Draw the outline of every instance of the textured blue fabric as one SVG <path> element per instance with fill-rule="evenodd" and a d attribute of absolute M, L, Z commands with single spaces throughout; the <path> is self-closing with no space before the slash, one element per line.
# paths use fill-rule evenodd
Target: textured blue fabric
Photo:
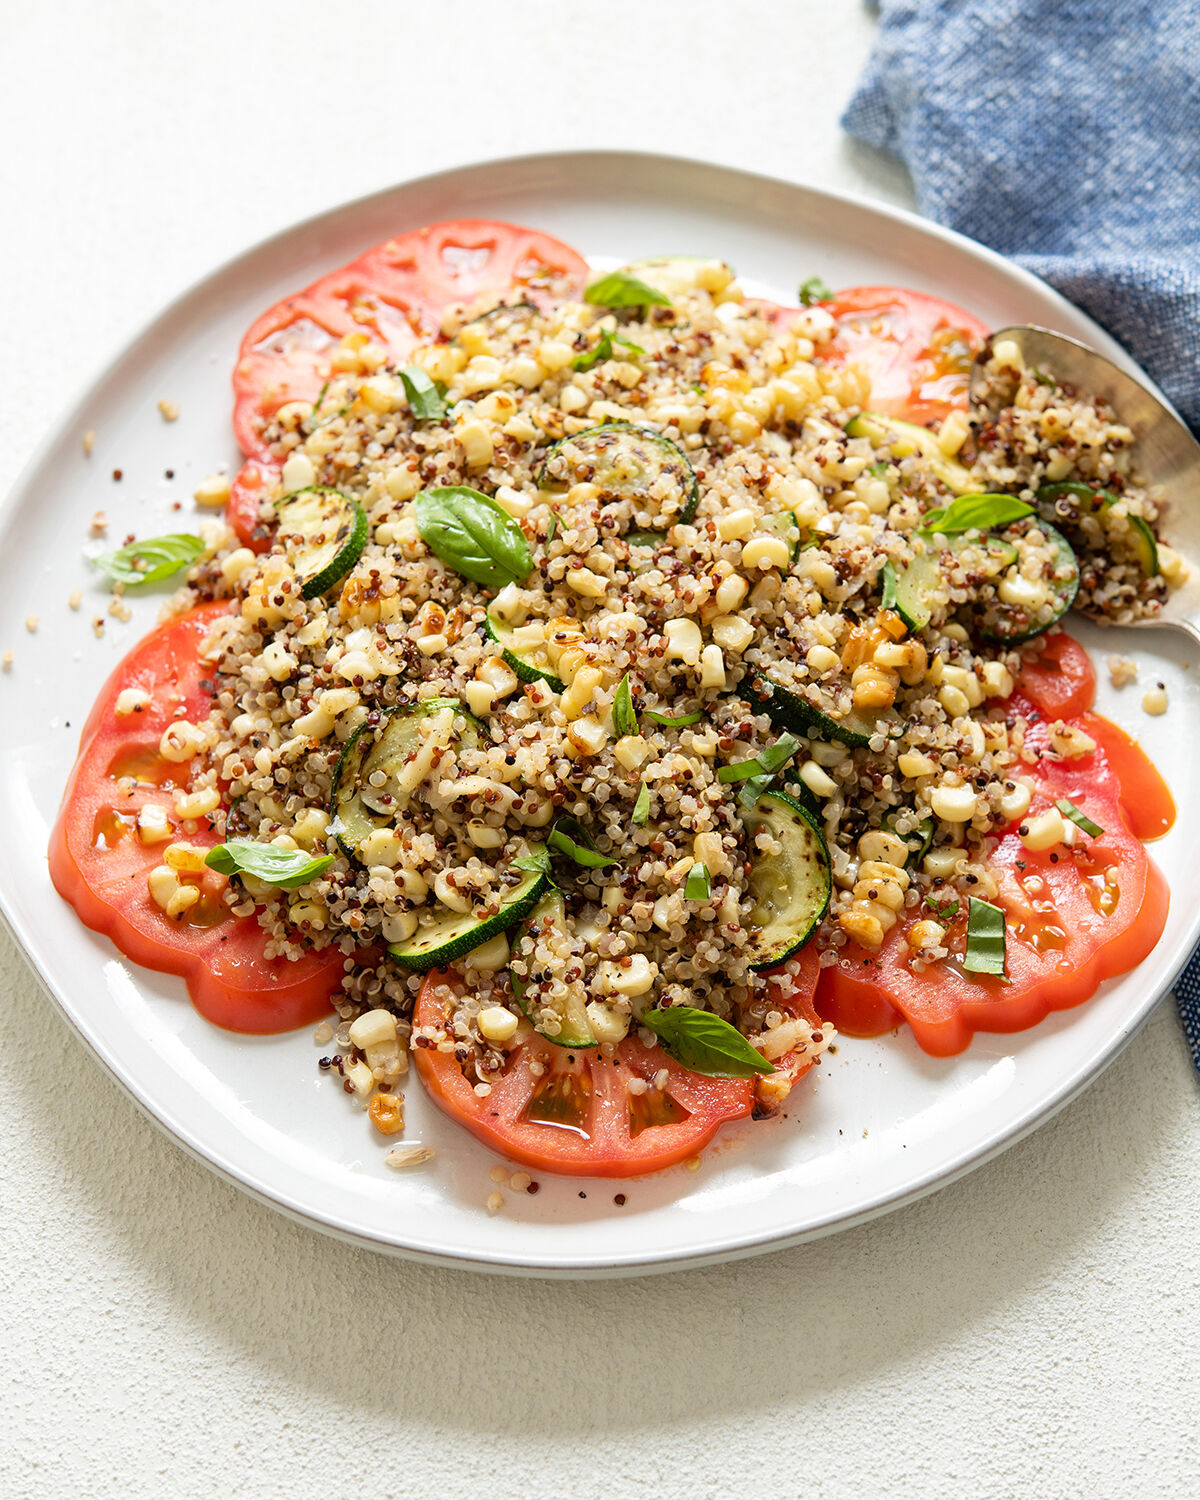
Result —
<path fill-rule="evenodd" d="M 1042 277 L 1104 326 L 1138 359 L 1200 436 L 1200 0 L 880 0 L 878 41 L 841 123 L 858 139 L 899 155 L 911 170 L 921 212 L 996 249 Z M 1180 1014 L 1196 1066 L 1200 1070 L 1200 957 L 1196 954 L 1176 985 Z"/>

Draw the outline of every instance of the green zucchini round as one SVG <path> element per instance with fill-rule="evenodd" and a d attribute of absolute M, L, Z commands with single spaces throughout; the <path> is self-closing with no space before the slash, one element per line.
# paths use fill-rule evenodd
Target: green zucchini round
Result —
<path fill-rule="evenodd" d="M 419 721 L 450 707 L 465 722 L 461 730 L 453 731 L 446 744 L 457 743 L 473 749 L 485 732 L 484 726 L 467 713 L 455 698 L 437 698 L 392 709 L 378 731 L 366 724 L 360 725 L 346 742 L 335 769 L 329 809 L 332 831 L 345 855 L 355 859 L 364 841 L 378 829 L 393 826 L 400 803 L 394 794 L 396 775 L 419 745 Z M 382 786 L 374 787 L 369 778 L 379 771 L 387 777 Z"/>
<path fill-rule="evenodd" d="M 487 637 L 498 645 L 503 659 L 521 681 L 526 683 L 543 682 L 554 692 L 564 692 L 565 683 L 550 669 L 548 659 L 535 653 L 517 651 L 512 644 L 513 627 L 498 618 L 493 608 L 489 608 L 485 617 L 485 630 Z"/>
<path fill-rule="evenodd" d="M 567 998 L 553 1007 L 557 1014 L 559 1028 L 553 1035 L 537 1025 L 532 1008 L 526 1003 L 527 981 L 510 970 L 509 977 L 514 997 L 523 1014 L 548 1041 L 565 1049 L 578 1050 L 597 1046 L 584 1003 L 569 986 Z M 561 892 L 552 888 L 542 895 L 527 920 L 527 928 L 548 919 L 558 928 L 566 927 L 565 905 Z"/>
<path fill-rule="evenodd" d="M 758 970 L 771 968 L 785 961 L 806 943 L 826 913 L 831 898 L 832 878 L 828 847 L 817 820 L 790 794 L 775 789 L 762 792 L 751 808 L 742 812 L 750 849 L 751 869 L 748 885 L 754 905 L 751 917 L 753 927 L 745 952 L 752 968 Z M 763 854 L 756 850 L 754 839 L 759 830 L 766 830 L 781 847 L 777 854 Z"/>
<path fill-rule="evenodd" d="M 756 708 L 768 714 L 774 724 L 798 734 L 839 742 L 855 748 L 867 746 L 872 737 L 881 732 L 890 733 L 899 721 L 892 712 L 869 715 L 853 709 L 842 718 L 834 718 L 808 701 L 802 689 L 785 688 L 760 671 L 752 669 L 740 690 Z"/>
<path fill-rule="evenodd" d="M 1078 592 L 1080 579 L 1078 560 L 1068 541 L 1058 529 L 1040 517 L 1033 520 L 1019 522 L 1003 531 L 1002 537 L 1017 547 L 1019 560 L 1010 566 L 1018 568 L 1023 541 L 1034 527 L 1048 538 L 1054 553 L 1053 573 L 1047 584 L 1045 603 L 1051 606 L 1049 616 L 1045 618 L 1028 606 L 1001 601 L 998 591 L 994 605 L 988 603 L 977 615 L 977 634 L 982 640 L 1012 646 L 1036 638 L 1057 624 L 1071 608 Z M 1004 573 L 997 576 L 997 591 L 1004 583 Z"/>
<path fill-rule="evenodd" d="M 439 914 L 421 912 L 423 919 L 412 937 L 389 946 L 388 953 L 401 967 L 414 972 L 423 972 L 455 962 L 523 920 L 531 913 L 549 884 L 549 878 L 543 870 L 522 872 L 522 880 L 505 894 L 497 911 L 484 915 L 477 913 L 455 913 L 442 908 Z"/>
<path fill-rule="evenodd" d="M 699 483 L 686 455 L 674 442 L 652 429 L 625 422 L 609 422 L 560 439 L 547 452 L 537 476 L 538 488 L 564 493 L 573 483 L 588 482 L 598 487 L 601 505 L 628 499 L 634 505 L 636 529 L 666 531 L 671 525 L 693 521 L 699 502 Z M 670 479 L 677 505 L 662 510 L 663 500 L 649 493 L 652 486 L 665 475 Z"/>
<path fill-rule="evenodd" d="M 351 569 L 361 556 L 368 536 L 368 521 L 362 506 L 351 497 L 331 487 L 310 486 L 283 496 L 275 505 L 279 523 L 278 536 L 301 584 L 302 597 L 309 599 L 325 593 Z"/>

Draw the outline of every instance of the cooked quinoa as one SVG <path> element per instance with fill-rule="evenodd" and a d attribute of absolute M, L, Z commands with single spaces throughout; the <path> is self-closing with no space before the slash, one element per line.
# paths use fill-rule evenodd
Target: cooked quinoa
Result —
<path fill-rule="evenodd" d="M 928 452 L 896 453 L 892 433 L 850 437 L 846 427 L 871 401 L 860 369 L 825 360 L 835 323 L 819 305 L 786 322 L 744 296 L 726 266 L 696 261 L 670 285 L 671 304 L 615 313 L 585 304 L 456 307 L 412 361 L 444 386 L 445 416 L 416 420 L 403 381 L 362 333 L 344 339 L 321 401 L 283 406 L 268 434 L 283 465 L 281 488 L 263 497 L 263 536 L 273 535 L 275 499 L 313 485 L 331 486 L 361 502 L 370 528 L 359 560 L 326 594 L 305 599 L 288 548 L 278 541 L 261 555 L 220 536 L 177 603 L 231 596 L 234 610 L 214 628 L 208 648 L 216 690 L 209 722 L 196 728 L 189 805 L 224 837 L 246 837 L 334 857 L 326 872 L 294 892 L 235 879 L 225 899 L 269 932 L 268 956 L 336 944 L 347 957 L 333 1065 L 361 1098 L 393 1099 L 421 978 L 380 955 L 434 912 L 493 911 L 520 876 L 514 867 L 561 817 L 577 819 L 609 865 L 554 861 L 566 921 L 513 928 L 460 961 L 466 991 L 452 1023 L 418 1040 L 451 1049 L 486 1084 L 516 1026 L 515 975 L 530 1019 L 547 1029 L 573 996 L 603 1041 L 617 1041 L 652 1006 L 683 1004 L 715 1011 L 771 1057 L 798 1046 L 817 1057 L 832 1034 L 783 1015 L 752 961 L 751 861 L 771 852 L 768 831 L 749 844 L 734 784 L 719 780 L 719 767 L 757 757 L 780 738 L 752 674 L 763 673 L 836 723 L 855 713 L 879 719 L 865 746 L 802 735 L 786 776 L 816 808 L 831 854 L 834 897 L 815 937 L 825 966 L 852 940 L 872 949 L 929 894 L 996 895 L 985 860 L 995 833 L 1030 806 L 1020 721 L 997 712 L 1032 645 L 981 644 L 971 627 L 1015 590 L 1038 620 L 1055 551 L 1033 517 L 1007 582 L 990 562 L 984 536 L 917 538 L 925 514 L 953 500 Z M 1056 514 L 1079 556 L 1079 604 L 1119 623 L 1157 610 L 1179 559 L 1161 546 L 1162 577 L 1146 579 L 1124 542 L 1133 515 L 1154 528 L 1158 510 L 1134 480 L 1130 432 L 1098 404 L 1021 367 L 1015 349 L 994 350 L 988 408 L 948 417 L 934 437 L 937 453 L 969 470 L 973 489 L 1031 500 L 1044 484 L 1081 480 L 1118 498 L 1102 515 Z M 344 746 L 357 728 L 381 734 L 391 710 L 436 699 L 456 700 L 422 717 L 412 776 L 388 821 L 350 859 L 330 831 L 330 794 Z M 419 491 L 461 484 L 490 495 L 526 535 L 534 571 L 497 591 L 473 583 L 434 556 L 419 532 L 413 505 Z M 698 481 L 698 509 L 687 523 L 685 470 L 613 492 L 563 439 L 609 421 L 634 423 L 676 443 Z M 927 626 L 913 631 L 881 598 L 883 568 L 938 555 Z M 487 631 L 488 607 L 563 683 L 521 681 Z M 930 919 L 911 928 L 914 966 L 945 958 L 944 928 Z M 613 698 L 627 680 L 636 732 L 616 734 Z M 906 839 L 932 818 L 932 844 L 914 869 Z M 710 877 L 702 897 L 685 892 L 694 865 Z M 683 728 L 657 724 L 648 713 L 701 717 Z M 1062 728 L 1058 753 L 1080 753 L 1077 732 Z M 399 1105 L 371 1109 L 395 1130 Z M 628 536 L 650 527 L 663 533 L 648 546 Z"/>

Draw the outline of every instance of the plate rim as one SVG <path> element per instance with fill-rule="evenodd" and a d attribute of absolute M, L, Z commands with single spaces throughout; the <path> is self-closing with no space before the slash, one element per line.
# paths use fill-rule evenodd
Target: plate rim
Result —
<path fill-rule="evenodd" d="M 1073 1101 L 1125 1050 L 1170 993 L 1200 934 L 1200 908 L 1179 941 L 1183 952 L 1164 980 L 1102 1049 L 1065 1076 L 1057 1088 L 984 1141 L 874 1199 L 856 1213 L 831 1210 L 825 1218 L 793 1232 L 771 1230 L 703 1247 L 599 1258 L 558 1253 L 542 1256 L 480 1249 L 459 1253 L 391 1239 L 295 1202 L 287 1190 L 266 1184 L 255 1171 L 232 1161 L 173 1116 L 169 1108 L 153 1106 L 139 1094 L 108 1047 L 38 964 L 8 895 L 6 874 L 0 869 L 0 917 L 35 979 L 75 1034 L 138 1110 L 191 1156 L 226 1181 L 277 1212 L 339 1240 L 422 1263 L 460 1270 L 559 1279 L 619 1278 L 701 1267 L 784 1249 L 847 1230 L 917 1201 L 995 1159 Z M 694 157 L 660 152 L 598 148 L 484 157 L 396 182 L 277 228 L 191 280 L 127 332 L 114 335 L 108 354 L 77 382 L 73 399 L 53 418 L 0 503 L 0 542 L 2 546 L 45 460 L 75 427 L 87 402 L 129 362 L 133 362 L 164 323 L 245 264 L 295 236 L 333 224 L 345 214 L 366 212 L 397 194 L 445 186 L 485 170 L 525 171 L 604 164 L 644 171 L 674 168 L 760 183 L 902 225 L 1035 290 L 1089 326 L 1094 342 L 1162 399 L 1162 393 L 1124 349 L 1095 320 L 1030 271 L 988 247 L 909 210 L 861 194 Z"/>

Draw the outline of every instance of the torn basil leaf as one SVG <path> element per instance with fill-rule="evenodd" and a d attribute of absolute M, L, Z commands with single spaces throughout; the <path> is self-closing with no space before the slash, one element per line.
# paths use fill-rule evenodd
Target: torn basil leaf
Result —
<path fill-rule="evenodd" d="M 691 1071 L 710 1077 L 743 1078 L 773 1073 L 775 1068 L 735 1027 L 710 1012 L 687 1006 L 673 1006 L 645 1011 L 640 1023 L 654 1032 L 665 1052 Z"/>
<path fill-rule="evenodd" d="M 1003 977 L 1005 973 L 1006 943 L 1006 926 L 1004 910 L 976 897 L 969 897 L 967 940 L 962 967 L 971 972 Z"/>
<path fill-rule="evenodd" d="M 226 875 L 246 874 L 282 889 L 292 890 L 317 878 L 335 861 L 332 855 L 311 856 L 302 849 L 292 849 L 248 839 L 234 839 L 211 849 L 205 859 L 205 865 Z"/>

